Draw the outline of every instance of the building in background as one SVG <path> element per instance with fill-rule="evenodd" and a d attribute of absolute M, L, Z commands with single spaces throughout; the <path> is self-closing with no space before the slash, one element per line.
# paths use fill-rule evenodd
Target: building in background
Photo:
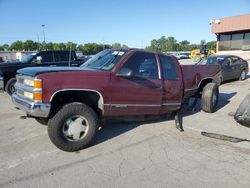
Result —
<path fill-rule="evenodd" d="M 237 16 L 211 20 L 210 23 L 212 26 L 212 31 L 217 37 L 217 54 L 224 54 L 237 55 L 250 62 L 250 14 L 245 14 L 247 15 L 243 15 Z"/>
<path fill-rule="evenodd" d="M 32 51 L 0 51 L 0 56 L 2 60 L 3 58 L 3 61 L 20 61 L 26 56 L 34 52 Z"/>

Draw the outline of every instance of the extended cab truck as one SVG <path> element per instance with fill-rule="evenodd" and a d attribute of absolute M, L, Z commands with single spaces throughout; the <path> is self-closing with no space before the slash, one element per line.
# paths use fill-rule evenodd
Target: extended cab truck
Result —
<path fill-rule="evenodd" d="M 55 67 L 53 68 L 27 68 L 18 70 L 16 89 L 16 93 L 12 94 L 12 99 L 15 105 L 26 112 L 29 117 L 33 117 L 42 124 L 48 124 L 48 133 L 51 140 L 57 147 L 65 151 L 76 151 L 87 147 L 93 139 L 98 129 L 100 119 L 113 116 L 126 117 L 126 116 L 155 115 L 159 115 L 177 111 L 181 108 L 182 103 L 191 96 L 201 96 L 202 104 L 202 109 L 207 112 L 213 112 L 218 100 L 218 86 L 215 81 L 220 80 L 220 69 L 218 65 L 187 65 L 181 66 L 175 57 L 166 55 L 159 53 L 153 53 L 135 49 L 128 49 L 126 50 L 104 50 L 93 57 L 80 67 L 76 68 Z"/>
<path fill-rule="evenodd" d="M 0 91 L 4 91 L 4 90 L 9 94 L 11 95 L 14 91 L 14 85 L 16 81 L 16 71 L 19 69 L 27 67 L 42 66 L 80 66 L 83 62 L 77 59 L 77 57 L 75 51 L 65 51 L 67 50 L 59 51 L 54 51 L 48 50 L 50 51 L 42 51 L 33 53 L 30 55 L 25 57 L 22 61 L 3 63 L 0 64 Z M 70 57 L 69 59 L 70 55 L 71 53 L 71 59 Z"/>

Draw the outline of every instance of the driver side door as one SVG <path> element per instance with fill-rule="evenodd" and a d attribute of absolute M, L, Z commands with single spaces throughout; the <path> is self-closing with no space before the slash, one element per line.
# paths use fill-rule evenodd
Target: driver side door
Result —
<path fill-rule="evenodd" d="M 109 89 L 110 95 L 110 103 L 106 105 L 108 105 L 110 114 L 115 115 L 137 115 L 158 114 L 160 113 L 162 98 L 162 85 L 161 81 L 159 77 L 159 65 L 156 59 L 156 55 L 152 53 L 140 52 L 135 52 L 121 67 L 120 71 L 125 70 L 131 70 L 131 76 L 124 77 L 115 75 L 111 77 L 110 85 Z"/>

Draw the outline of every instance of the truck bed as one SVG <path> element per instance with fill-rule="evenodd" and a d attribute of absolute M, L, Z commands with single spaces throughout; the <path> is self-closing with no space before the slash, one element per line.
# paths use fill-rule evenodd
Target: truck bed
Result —
<path fill-rule="evenodd" d="M 198 89 L 199 85 L 203 79 L 211 79 L 217 82 L 217 80 L 214 80 L 214 76 L 220 73 L 220 69 L 219 65 L 181 65 L 182 72 L 183 76 L 184 90 L 184 92 L 195 90 L 194 91 Z"/>

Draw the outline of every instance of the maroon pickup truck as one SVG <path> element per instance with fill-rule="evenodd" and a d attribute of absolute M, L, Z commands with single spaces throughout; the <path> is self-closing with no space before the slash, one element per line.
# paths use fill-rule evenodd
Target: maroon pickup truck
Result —
<path fill-rule="evenodd" d="M 153 115 L 159 115 L 178 111 L 186 99 L 193 96 L 197 96 L 201 98 L 203 110 L 210 113 L 214 111 L 216 105 L 218 100 L 218 86 L 221 79 L 220 67 L 217 65 L 187 65 L 181 66 L 175 57 L 159 53 L 154 53 L 136 49 L 128 49 L 124 50 L 104 50 L 93 57 L 80 67 L 75 68 L 65 67 L 48 67 L 26 68 L 18 70 L 17 81 L 15 86 L 16 92 L 12 95 L 12 99 L 15 105 L 20 109 L 26 111 L 27 116 L 36 118 L 39 123 L 48 125 L 48 133 L 51 140 L 57 147 L 65 151 L 76 151 L 87 147 L 93 139 L 98 129 L 100 120 L 104 118 L 115 116 L 123 117 L 128 116 Z"/>

